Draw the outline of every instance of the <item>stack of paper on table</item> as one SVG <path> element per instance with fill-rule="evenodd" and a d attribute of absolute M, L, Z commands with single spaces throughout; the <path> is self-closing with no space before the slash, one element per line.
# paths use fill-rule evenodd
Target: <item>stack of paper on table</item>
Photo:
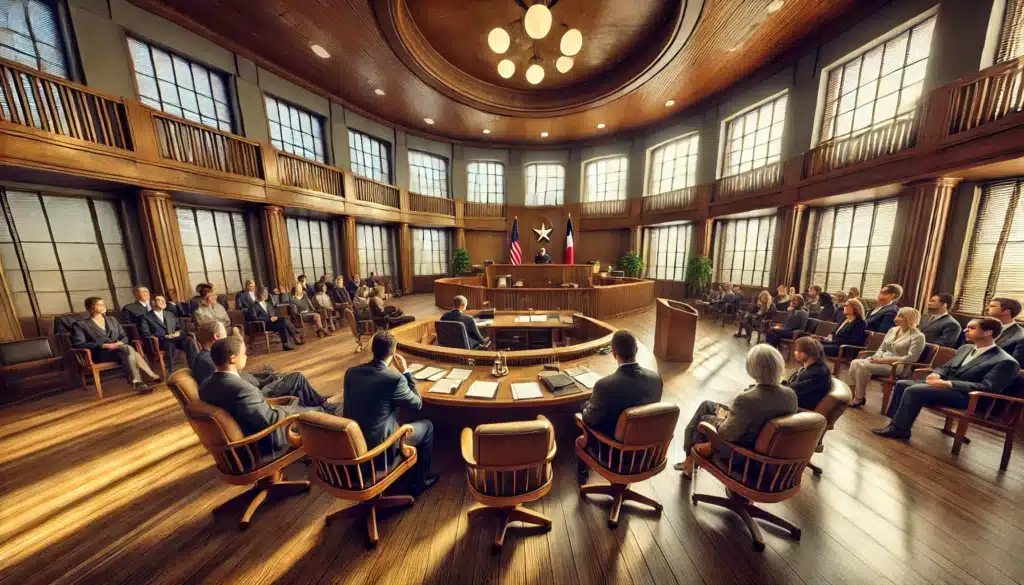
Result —
<path fill-rule="evenodd" d="M 478 327 L 488 327 L 493 325 L 494 323 L 494 319 L 485 319 L 481 320 L 477 320 L 476 323 Z"/>
<path fill-rule="evenodd" d="M 520 323 L 527 323 L 531 320 L 529 315 L 519 315 L 515 317 L 515 322 Z"/>
<path fill-rule="evenodd" d="M 515 383 L 511 384 L 511 388 L 514 400 L 519 400 L 538 399 L 543 397 L 540 385 L 535 382 L 527 382 L 523 383 Z"/>
<path fill-rule="evenodd" d="M 420 370 L 426 366 L 423 364 L 410 364 L 407 369 L 410 373 L 414 373 Z"/>
<path fill-rule="evenodd" d="M 425 380 L 435 375 L 440 372 L 442 373 L 446 371 L 444 369 L 430 366 L 420 368 L 413 376 L 415 380 Z"/>
<path fill-rule="evenodd" d="M 427 380 L 435 382 L 444 378 L 446 374 L 446 370 L 442 369 L 441 370 L 427 378 Z"/>
<path fill-rule="evenodd" d="M 461 380 L 445 378 L 434 383 L 432 387 L 427 393 L 433 393 L 451 395 L 455 394 L 461 382 Z"/>
<path fill-rule="evenodd" d="M 481 381 L 474 381 L 464 396 L 467 398 L 490 399 L 494 399 L 497 393 L 499 382 Z"/>
<path fill-rule="evenodd" d="M 585 366 L 575 366 L 567 369 L 565 371 L 566 374 L 574 378 L 585 373 L 589 371 Z"/>
<path fill-rule="evenodd" d="M 601 379 L 601 375 L 589 371 L 574 377 L 575 380 L 589 389 L 593 389 L 597 381 Z"/>
<path fill-rule="evenodd" d="M 547 315 L 531 315 L 530 317 L 530 321 L 533 322 L 545 322 L 549 319 Z"/>
<path fill-rule="evenodd" d="M 447 374 L 446 378 L 456 380 L 463 380 L 468 379 L 471 374 L 472 374 L 472 370 L 466 369 L 454 368 Z"/>

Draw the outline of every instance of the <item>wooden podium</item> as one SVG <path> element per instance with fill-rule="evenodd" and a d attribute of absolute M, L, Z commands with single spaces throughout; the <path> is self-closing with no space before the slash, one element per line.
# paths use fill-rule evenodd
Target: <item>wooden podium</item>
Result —
<path fill-rule="evenodd" d="M 696 309 L 688 304 L 663 298 L 656 298 L 656 326 L 654 346 L 654 355 L 660 360 L 675 362 L 692 362 L 699 313 Z"/>

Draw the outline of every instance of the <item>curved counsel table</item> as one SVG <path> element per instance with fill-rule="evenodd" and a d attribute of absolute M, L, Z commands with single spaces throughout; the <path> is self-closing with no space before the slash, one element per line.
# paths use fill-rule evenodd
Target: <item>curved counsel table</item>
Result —
<path fill-rule="evenodd" d="M 667 361 L 680 362 L 692 362 L 699 311 L 689 304 L 658 297 L 656 301 L 656 326 L 654 348 L 654 353 L 657 358 Z"/>

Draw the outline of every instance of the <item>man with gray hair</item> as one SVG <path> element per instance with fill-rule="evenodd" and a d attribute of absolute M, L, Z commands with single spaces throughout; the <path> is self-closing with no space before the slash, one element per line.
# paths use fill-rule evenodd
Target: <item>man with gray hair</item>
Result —
<path fill-rule="evenodd" d="M 453 303 L 454 309 L 444 314 L 440 320 L 445 321 L 450 321 L 461 322 L 465 327 L 470 344 L 470 349 L 476 349 L 487 348 L 490 344 L 490 340 L 482 335 L 474 319 L 470 316 L 464 313 L 468 305 L 468 301 L 466 297 L 460 295 L 453 298 Z"/>

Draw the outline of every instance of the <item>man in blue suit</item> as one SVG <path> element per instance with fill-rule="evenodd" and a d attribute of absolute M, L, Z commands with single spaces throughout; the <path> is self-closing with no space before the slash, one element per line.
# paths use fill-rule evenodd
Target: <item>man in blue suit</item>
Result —
<path fill-rule="evenodd" d="M 166 365 L 168 375 L 174 368 L 178 351 L 186 351 L 186 364 L 190 364 L 199 350 L 195 341 L 182 330 L 175 314 L 167 308 L 167 302 L 164 296 L 156 295 L 152 301 L 152 310 L 142 316 L 138 323 L 141 337 L 145 339 L 156 336 L 161 350 L 165 351 L 167 356 Z"/>
<path fill-rule="evenodd" d="M 887 284 L 880 288 L 877 299 L 878 304 L 865 318 L 867 330 L 884 334 L 895 325 L 895 318 L 899 308 L 897 304 L 898 299 L 902 296 L 903 290 L 901 286 L 897 284 Z"/>

